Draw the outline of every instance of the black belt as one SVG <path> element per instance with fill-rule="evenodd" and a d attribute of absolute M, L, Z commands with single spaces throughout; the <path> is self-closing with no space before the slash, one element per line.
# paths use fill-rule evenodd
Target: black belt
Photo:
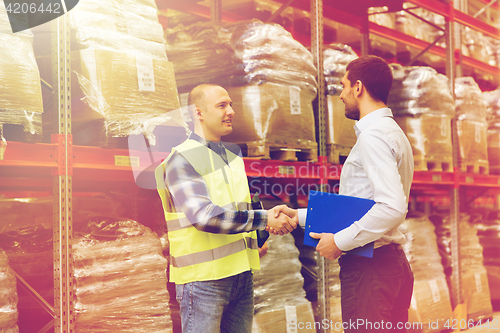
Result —
<path fill-rule="evenodd" d="M 374 252 L 378 252 L 393 251 L 401 250 L 403 249 L 401 244 L 391 243 L 390 244 L 384 245 L 375 249 L 374 248 Z"/>

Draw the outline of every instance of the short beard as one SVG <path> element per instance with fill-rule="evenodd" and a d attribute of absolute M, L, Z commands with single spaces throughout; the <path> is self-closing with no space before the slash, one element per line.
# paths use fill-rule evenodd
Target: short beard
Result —
<path fill-rule="evenodd" d="M 356 108 L 348 109 L 346 104 L 345 114 L 346 118 L 354 120 L 359 121 L 360 117 L 360 112 L 359 108 Z"/>

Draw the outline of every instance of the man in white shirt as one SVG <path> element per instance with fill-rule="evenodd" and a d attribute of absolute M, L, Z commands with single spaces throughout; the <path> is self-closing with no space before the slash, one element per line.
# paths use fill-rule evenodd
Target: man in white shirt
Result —
<path fill-rule="evenodd" d="M 351 62 L 346 69 L 346 73 L 341 82 L 344 88 L 340 96 L 345 105 L 345 116 L 358 121 L 355 126 L 357 141 L 346 160 L 341 173 L 339 194 L 375 200 L 375 204 L 361 219 L 336 234 L 326 233 L 310 233 L 312 237 L 320 240 L 316 248 L 320 255 L 332 260 L 340 257 L 340 267 L 342 316 L 345 332 L 406 332 L 404 326 L 408 319 L 408 314 L 413 288 L 413 274 L 401 246 L 407 239 L 397 228 L 403 223 L 406 216 L 414 166 L 411 146 L 405 134 L 393 119 L 391 110 L 386 105 L 393 78 L 391 69 L 383 59 L 375 56 L 363 56 Z M 364 245 L 371 242 L 375 242 L 374 258 L 366 258 L 345 252 Z M 301 208 L 297 213 L 290 210 L 285 213 L 298 217 L 300 225 L 304 225 L 306 210 Z"/>

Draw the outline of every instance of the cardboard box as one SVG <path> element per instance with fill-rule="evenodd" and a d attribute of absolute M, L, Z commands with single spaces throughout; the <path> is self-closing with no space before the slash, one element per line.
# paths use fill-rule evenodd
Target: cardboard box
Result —
<path fill-rule="evenodd" d="M 353 147 L 357 139 L 354 128 L 355 121 L 345 117 L 345 106 L 339 96 L 334 96 L 328 95 L 327 98 L 328 115 L 326 132 L 327 144 L 334 144 L 349 147 Z"/>

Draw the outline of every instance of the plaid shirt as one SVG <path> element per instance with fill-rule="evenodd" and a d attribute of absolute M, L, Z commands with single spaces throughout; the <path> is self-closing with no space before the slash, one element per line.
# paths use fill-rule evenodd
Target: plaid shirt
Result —
<path fill-rule="evenodd" d="M 260 229 L 265 229 L 267 222 L 267 210 L 242 210 L 240 211 L 228 209 L 214 204 L 211 200 L 208 187 L 204 179 L 184 157 L 179 152 L 175 151 L 166 166 L 166 185 L 173 198 L 175 206 L 177 211 L 182 211 L 197 230 L 213 233 L 230 234 L 245 232 Z M 224 145 L 220 142 L 216 143 L 206 140 L 191 131 L 189 138 L 195 140 L 208 147 L 221 156 L 224 161 L 228 163 Z M 237 152 L 230 148 L 235 154 L 239 156 L 239 147 Z"/>

